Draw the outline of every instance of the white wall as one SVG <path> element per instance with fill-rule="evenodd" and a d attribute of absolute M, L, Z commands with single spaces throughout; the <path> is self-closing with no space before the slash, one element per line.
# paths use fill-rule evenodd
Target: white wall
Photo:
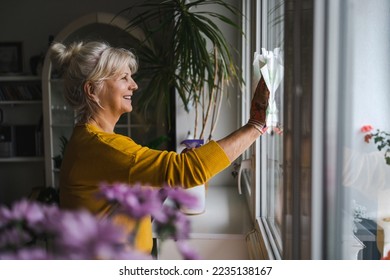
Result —
<path fill-rule="evenodd" d="M 366 0 L 353 0 L 348 3 L 349 12 L 348 19 L 348 31 L 350 44 L 345 54 L 351 58 L 348 69 L 350 80 L 350 93 L 353 97 L 351 101 L 351 108 L 353 117 L 352 122 L 352 128 L 355 133 L 350 135 L 356 135 L 362 125 L 367 124 L 371 124 L 374 128 L 378 128 L 390 130 L 390 20 L 390 1 L 386 0 L 370 0 L 368 5 Z M 359 141 L 361 137 L 357 137 L 357 141 L 353 141 L 357 148 L 373 147 L 368 145 Z"/>

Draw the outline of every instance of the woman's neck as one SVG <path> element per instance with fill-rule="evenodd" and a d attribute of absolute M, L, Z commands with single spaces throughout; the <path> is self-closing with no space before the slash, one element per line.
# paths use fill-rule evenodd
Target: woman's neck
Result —
<path fill-rule="evenodd" d="M 114 131 L 115 123 L 110 123 L 112 122 L 107 121 L 107 119 L 102 118 L 98 116 L 95 116 L 91 117 L 88 123 L 93 125 L 97 127 L 101 130 L 108 133 L 114 133 Z"/>

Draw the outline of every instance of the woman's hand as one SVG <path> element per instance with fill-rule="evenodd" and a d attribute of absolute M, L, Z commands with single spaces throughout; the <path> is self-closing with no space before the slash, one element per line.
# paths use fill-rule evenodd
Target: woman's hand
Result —
<path fill-rule="evenodd" d="M 263 78 L 261 78 L 257 86 L 252 100 L 250 112 L 250 118 L 247 124 L 221 140 L 217 141 L 224 151 L 232 163 L 238 156 L 239 156 L 255 142 L 258 137 L 264 133 L 266 129 L 266 111 L 268 107 L 268 102 L 270 93 L 267 87 Z"/>
<path fill-rule="evenodd" d="M 250 118 L 248 124 L 253 126 L 263 134 L 266 129 L 266 113 L 268 106 L 269 97 L 270 93 L 264 80 L 262 76 L 256 88 L 254 95 L 252 99 L 250 111 Z"/>

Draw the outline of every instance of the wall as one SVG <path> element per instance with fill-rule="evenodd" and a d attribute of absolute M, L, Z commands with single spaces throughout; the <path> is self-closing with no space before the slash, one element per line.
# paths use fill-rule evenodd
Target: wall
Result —
<path fill-rule="evenodd" d="M 46 50 L 48 42 L 49 35 L 55 35 L 63 29 L 68 24 L 79 17 L 89 13 L 102 12 L 110 12 L 115 14 L 130 4 L 131 0 L 117 0 L 113 1 L 101 0 L 81 0 L 83 1 L 71 0 L 64 1 L 58 0 L 31 0 L 2 0 L 0 11 L 0 41 L 23 41 L 24 68 L 24 72 L 30 72 L 29 61 L 31 56 L 37 55 Z"/>
<path fill-rule="evenodd" d="M 363 124 L 370 124 L 375 128 L 390 129 L 390 70 L 390 57 L 389 53 L 390 47 L 390 26 L 389 22 L 390 8 L 390 1 L 384 0 L 378 0 L 370 1 L 370 6 L 363 0 L 349 1 L 348 5 L 350 13 L 348 17 L 350 42 L 349 54 L 353 61 L 350 65 L 351 77 L 351 92 L 355 96 L 352 100 L 351 105 L 353 112 L 353 129 L 358 130 Z"/>

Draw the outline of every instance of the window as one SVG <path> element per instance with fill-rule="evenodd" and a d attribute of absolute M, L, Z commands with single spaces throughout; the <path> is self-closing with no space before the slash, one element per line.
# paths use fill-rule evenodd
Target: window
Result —
<path fill-rule="evenodd" d="M 276 121 L 254 146 L 251 152 L 252 156 L 252 167 L 254 167 L 250 181 L 249 198 L 251 212 L 255 219 L 259 222 L 263 237 L 267 236 L 267 247 L 272 253 L 268 252 L 270 258 L 280 258 L 282 252 L 281 229 L 282 217 L 283 177 L 282 165 L 283 159 L 283 84 L 280 84 L 275 93 L 276 115 Z M 256 87 L 257 81 L 252 80 L 254 73 L 253 64 L 248 62 L 253 62 L 255 52 L 262 55 L 262 47 L 268 51 L 274 51 L 277 47 L 283 56 L 284 28 L 284 0 L 265 0 L 263 1 L 256 1 L 248 3 L 245 1 L 243 9 L 244 13 L 244 25 L 245 35 L 243 47 L 243 66 L 245 79 L 247 82 L 244 92 L 244 99 L 242 112 L 243 120 L 246 120 L 249 113 L 249 106 L 254 87 Z"/>
<path fill-rule="evenodd" d="M 334 118 L 338 118 L 329 129 L 333 133 L 328 133 L 326 141 L 327 154 L 326 171 L 331 180 L 327 186 L 331 189 L 327 206 L 334 205 L 334 209 L 328 213 L 327 244 L 326 256 L 330 258 L 374 260 L 387 255 L 390 250 L 390 165 L 386 164 L 385 155 L 388 146 L 379 150 L 373 140 L 368 143 L 364 142 L 365 133 L 360 130 L 363 126 L 370 125 L 374 128 L 371 132 L 375 133 L 377 129 L 390 132 L 390 94 L 389 56 L 390 40 L 389 16 L 390 2 L 386 0 L 377 0 L 374 5 L 368 5 L 362 0 L 348 0 L 336 5 L 330 5 L 329 10 L 338 21 L 332 21 L 333 28 L 329 28 L 329 37 L 334 40 L 329 49 L 329 79 L 336 82 L 327 94 L 327 105 L 329 123 Z M 368 59 L 361 59 L 362 52 Z"/>
<path fill-rule="evenodd" d="M 283 97 L 283 84 L 280 84 L 275 92 L 274 96 L 276 107 L 274 123 L 269 127 L 266 134 L 262 137 L 260 166 L 262 174 L 262 179 L 260 184 L 261 188 L 259 200 L 262 201 L 261 205 L 260 216 L 266 229 L 273 248 L 273 252 L 276 258 L 280 258 L 283 249 L 282 242 L 282 225 L 283 171 L 283 117 L 284 108 Z M 275 51 L 278 47 L 282 55 L 284 50 L 284 0 L 270 0 L 263 1 L 262 14 L 262 19 L 263 34 L 261 42 L 261 47 L 269 51 Z M 273 100 L 270 99 L 270 107 Z M 260 51 L 259 46 L 256 51 Z"/>
<path fill-rule="evenodd" d="M 259 246 L 272 259 L 378 259 L 390 253 L 390 165 L 386 160 L 390 155 L 388 144 L 378 148 L 378 143 L 364 143 L 364 136 L 370 132 L 362 133 L 360 129 L 366 124 L 374 127 L 373 134 L 378 129 L 389 133 L 390 84 L 389 67 L 389 16 L 390 2 L 386 0 L 377 0 L 374 5 L 367 6 L 363 0 L 327 1 L 299 0 L 295 1 L 264 0 L 252 3 L 250 9 L 244 9 L 247 23 L 245 31 L 250 40 L 246 48 L 245 81 L 251 81 L 251 71 L 247 70 L 253 60 L 253 53 L 264 48 L 272 50 L 278 47 L 282 50 L 284 63 L 284 78 L 275 95 L 275 99 L 278 110 L 276 129 L 271 129 L 259 139 L 251 152 L 252 170 L 253 175 L 250 181 L 251 199 L 255 199 L 254 203 L 249 200 L 264 246 Z M 246 98 L 249 103 L 252 91 L 248 85 Z"/>

